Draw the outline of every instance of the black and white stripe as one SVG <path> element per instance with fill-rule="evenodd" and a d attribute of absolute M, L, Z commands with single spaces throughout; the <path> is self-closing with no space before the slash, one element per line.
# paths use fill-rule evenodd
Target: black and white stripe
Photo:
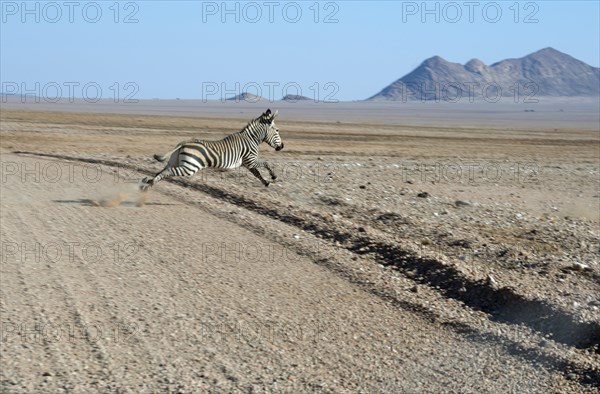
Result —
<path fill-rule="evenodd" d="M 154 155 L 155 159 L 161 162 L 168 161 L 167 166 L 153 177 L 147 177 L 142 180 L 141 189 L 146 190 L 164 178 L 172 176 L 191 176 L 201 169 L 209 167 L 226 169 L 230 169 L 244 166 L 266 186 L 270 183 L 263 178 L 258 169 L 263 167 L 268 170 L 272 180 L 277 179 L 273 170 L 267 162 L 258 158 L 258 146 L 264 141 L 278 151 L 284 147 L 274 120 L 278 112 L 273 113 L 269 109 L 260 116 L 249 122 L 247 126 L 239 132 L 230 135 L 219 141 L 205 141 L 197 140 L 185 141 L 179 144 L 172 150 L 163 156 Z"/>

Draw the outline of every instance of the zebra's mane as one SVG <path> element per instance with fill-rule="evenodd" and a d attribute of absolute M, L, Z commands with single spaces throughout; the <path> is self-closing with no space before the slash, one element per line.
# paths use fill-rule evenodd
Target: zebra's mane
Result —
<path fill-rule="evenodd" d="M 264 133 L 266 133 L 266 128 L 261 127 L 262 122 L 261 121 L 263 116 L 262 115 L 257 118 L 250 120 L 248 124 L 238 133 L 247 136 L 259 143 L 261 142 L 264 137 Z M 261 133 L 257 133 L 258 130 Z"/>

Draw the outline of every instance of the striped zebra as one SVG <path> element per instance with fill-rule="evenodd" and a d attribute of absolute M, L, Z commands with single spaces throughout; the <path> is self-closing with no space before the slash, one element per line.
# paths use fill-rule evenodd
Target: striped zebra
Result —
<path fill-rule="evenodd" d="M 231 169 L 243 166 L 247 169 L 266 186 L 271 183 L 263 178 L 258 169 L 262 167 L 267 169 L 273 181 L 277 178 L 269 163 L 258 158 L 258 147 L 262 142 L 266 142 L 277 151 L 281 150 L 284 146 L 274 121 L 279 111 L 273 112 L 269 109 L 260 116 L 252 120 L 239 132 L 230 135 L 219 141 L 190 140 L 181 142 L 173 149 L 162 156 L 155 154 L 154 158 L 160 162 L 169 161 L 164 169 L 152 177 L 146 177 L 141 182 L 140 189 L 144 191 L 163 179 L 172 176 L 191 176 L 201 169 L 208 167 L 226 169 Z"/>

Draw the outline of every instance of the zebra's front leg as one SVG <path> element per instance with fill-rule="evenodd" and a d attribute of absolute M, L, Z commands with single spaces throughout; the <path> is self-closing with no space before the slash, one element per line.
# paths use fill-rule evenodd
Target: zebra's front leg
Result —
<path fill-rule="evenodd" d="M 263 183 L 264 186 L 266 187 L 270 186 L 268 185 L 271 183 L 264 179 L 256 167 L 250 168 L 247 167 L 250 172 Z"/>
<path fill-rule="evenodd" d="M 256 166 L 257 168 L 262 167 L 266 168 L 268 171 L 270 175 L 272 180 L 276 180 L 278 178 L 277 177 L 274 172 L 274 171 L 270 165 L 267 161 L 259 160 L 256 161 Z"/>
<path fill-rule="evenodd" d="M 268 171 L 270 175 L 272 180 L 276 180 L 277 178 L 277 177 L 274 172 L 274 171 L 271 166 L 270 166 L 268 162 L 265 161 L 264 164 L 264 166 Z"/>

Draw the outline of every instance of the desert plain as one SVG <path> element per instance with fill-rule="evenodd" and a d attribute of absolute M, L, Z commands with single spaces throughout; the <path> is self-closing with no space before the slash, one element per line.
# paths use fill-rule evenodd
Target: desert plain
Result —
<path fill-rule="evenodd" d="M 146 101 L 136 106 L 76 103 L 66 105 L 3 103 L 0 116 L 1 158 L 1 391 L 8 393 L 39 392 L 300 393 L 526 392 L 589 393 L 600 391 L 600 188 L 600 122 L 597 99 L 582 101 L 564 99 L 529 105 L 406 103 L 206 103 L 190 101 Z M 263 144 L 260 155 L 274 165 L 278 179 L 266 188 L 244 169 L 225 171 L 206 170 L 190 178 L 171 178 L 140 194 L 138 180 L 162 169 L 151 157 L 188 138 L 218 139 L 238 130 L 267 108 L 280 110 L 277 122 L 286 148 L 278 153 Z"/>

